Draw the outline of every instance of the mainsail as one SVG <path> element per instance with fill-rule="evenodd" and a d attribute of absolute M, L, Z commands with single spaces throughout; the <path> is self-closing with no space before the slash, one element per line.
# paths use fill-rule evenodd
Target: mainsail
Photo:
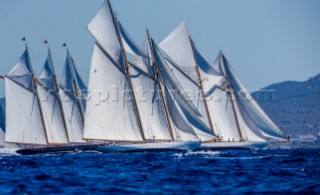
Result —
<path fill-rule="evenodd" d="M 143 141 L 137 119 L 128 82 L 128 76 L 123 72 L 122 68 L 111 59 L 104 52 L 99 46 L 95 45 L 92 60 L 89 81 L 89 86 L 88 88 L 90 92 L 91 100 L 87 102 L 86 117 L 86 121 L 84 131 L 84 139 L 101 140 L 126 141 Z"/>
<path fill-rule="evenodd" d="M 52 60 L 51 56 L 50 49 L 48 49 L 48 53 L 46 61 L 44 67 L 37 80 L 38 82 L 37 92 L 39 93 L 40 104 L 42 108 L 44 118 L 44 122 L 47 130 L 48 142 L 56 144 L 59 143 L 68 143 L 68 138 L 63 111 L 59 95 L 59 91 L 58 86 L 56 81 L 56 77 Z"/>
<path fill-rule="evenodd" d="M 29 57 L 28 49 L 27 47 L 25 51 L 21 57 L 18 62 L 6 77 L 6 135 L 5 140 L 8 142 L 20 143 L 29 144 L 47 144 L 47 137 L 42 114 L 41 108 L 39 102 L 38 96 L 36 90 L 36 84 L 34 81 L 33 71 Z"/>
<path fill-rule="evenodd" d="M 76 67 L 73 59 L 68 50 L 67 52 L 66 60 L 65 64 L 59 85 L 60 91 L 60 97 L 63 109 L 63 114 L 64 114 L 67 132 L 68 137 L 70 142 L 74 143 L 78 143 L 85 142 L 82 138 L 83 137 L 84 115 L 84 108 L 86 100 L 82 93 L 87 91 L 86 85 L 84 81 L 80 75 Z"/>
<path fill-rule="evenodd" d="M 93 54 L 89 83 L 89 88 L 92 96 L 95 96 L 98 101 L 98 107 L 96 101 L 89 101 L 87 107 L 85 131 L 84 135 L 85 139 L 95 139 L 121 141 L 144 141 L 145 138 L 142 127 L 141 119 L 137 105 L 135 95 L 132 89 L 132 84 L 129 71 L 129 66 L 124 49 L 124 45 L 122 41 L 121 30 L 118 22 L 113 12 L 109 1 L 106 0 L 92 21 L 88 24 L 88 29 L 96 40 L 96 45 Z M 116 99 L 112 99 L 112 93 L 115 93 Z M 107 99 L 100 101 L 102 96 Z M 102 118 L 97 121 L 97 115 Z"/>
<path fill-rule="evenodd" d="M 203 95 L 201 92 L 201 86 L 200 79 L 197 72 L 197 62 L 194 56 L 193 47 L 191 43 L 190 37 L 184 22 L 181 22 L 178 27 L 163 40 L 159 45 L 159 46 L 167 56 L 166 57 L 166 63 L 171 71 L 174 75 L 177 80 L 181 85 L 184 91 L 188 94 L 191 101 L 200 114 L 201 118 L 196 122 L 187 117 L 189 121 L 193 126 L 197 134 L 202 140 L 207 141 L 213 139 L 212 133 L 214 132 L 205 103 Z M 183 112 L 187 115 L 190 113 L 186 110 Z"/>

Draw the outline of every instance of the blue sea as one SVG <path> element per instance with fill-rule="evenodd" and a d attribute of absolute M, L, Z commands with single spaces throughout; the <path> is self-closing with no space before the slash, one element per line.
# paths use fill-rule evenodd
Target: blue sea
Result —
<path fill-rule="evenodd" d="M 320 194 L 320 149 L 296 149 L 294 150 L 265 150 L 219 151 L 180 152 L 126 153 L 119 154 L 113 153 L 106 154 L 94 153 L 82 153 L 51 155 L 19 156 L 0 156 L 1 167 L 0 176 L 0 194 L 108 194 L 214 194 L 231 194 L 262 193 L 266 194 L 273 193 L 303 193 Z"/>

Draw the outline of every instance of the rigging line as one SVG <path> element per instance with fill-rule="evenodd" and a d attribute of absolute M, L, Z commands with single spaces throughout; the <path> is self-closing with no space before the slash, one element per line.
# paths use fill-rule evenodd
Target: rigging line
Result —
<path fill-rule="evenodd" d="M 214 134 L 216 134 L 218 133 L 216 129 L 214 128 L 213 123 L 211 119 L 211 117 L 207 103 L 204 91 L 202 82 L 202 78 L 200 72 L 198 63 L 196 59 L 194 48 L 193 42 L 189 34 L 188 33 L 189 37 L 189 43 L 192 49 L 194 60 L 196 64 L 196 69 L 198 80 L 200 85 L 200 89 L 203 100 L 205 107 L 205 108 L 209 122 L 210 127 Z M 189 33 L 188 30 L 187 32 Z"/>
<path fill-rule="evenodd" d="M 45 122 L 42 108 L 39 96 L 37 89 L 38 82 L 37 81 L 34 75 L 34 73 L 31 61 L 29 51 L 29 49 L 26 43 L 26 48 L 28 60 L 28 62 L 30 66 L 32 79 L 33 85 L 34 91 L 35 89 L 35 94 L 37 98 L 40 112 L 41 120 L 43 124 L 44 132 L 46 137 L 46 141 L 49 145 L 49 141 L 48 134 Z"/>
<path fill-rule="evenodd" d="M 161 98 L 165 113 L 167 123 L 169 130 L 169 131 L 172 141 L 176 141 L 175 140 L 173 133 L 171 122 L 169 116 L 167 105 L 164 99 L 164 92 L 161 85 L 161 77 L 160 75 L 158 66 L 155 59 L 154 52 L 153 43 L 151 42 L 151 38 L 148 30 L 147 28 L 147 33 L 149 45 L 152 61 L 153 67 L 155 68 L 155 72 L 157 80 L 156 80 L 158 85 L 159 91 L 160 89 L 160 94 Z M 166 87 L 165 85 L 164 87 Z"/>
<path fill-rule="evenodd" d="M 117 16 L 115 16 L 110 3 L 110 0 L 107 0 L 110 11 L 113 19 L 113 23 L 116 31 L 117 33 L 118 39 L 120 46 L 122 57 L 124 61 L 125 69 L 126 70 L 124 70 L 128 79 L 131 91 L 131 94 L 133 98 L 133 105 L 136 113 L 137 121 L 138 119 L 138 124 L 140 128 L 140 133 L 143 140 L 144 141 L 145 141 L 145 137 L 141 119 L 140 116 L 139 109 L 136 100 L 135 92 L 133 90 L 133 86 L 131 81 L 130 74 L 129 66 L 125 50 L 123 44 L 123 42 L 120 30 L 118 21 Z"/>

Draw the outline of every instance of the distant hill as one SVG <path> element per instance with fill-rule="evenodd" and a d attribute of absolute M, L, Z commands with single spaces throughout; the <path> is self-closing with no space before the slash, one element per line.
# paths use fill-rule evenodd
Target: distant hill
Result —
<path fill-rule="evenodd" d="M 260 105 L 273 121 L 287 134 L 294 135 L 294 136 L 301 135 L 311 134 L 315 136 L 320 133 L 320 73 L 316 76 L 311 78 L 306 81 L 302 82 L 292 81 L 287 81 L 270 85 L 262 89 L 261 91 L 253 93 L 254 97 Z"/>

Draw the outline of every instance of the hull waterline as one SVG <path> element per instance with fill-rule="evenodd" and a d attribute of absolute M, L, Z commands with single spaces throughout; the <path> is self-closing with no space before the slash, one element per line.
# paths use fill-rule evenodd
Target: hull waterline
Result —
<path fill-rule="evenodd" d="M 2 147 L 4 148 L 0 148 L 0 155 L 18 155 L 17 150 L 21 149 L 19 148 L 10 148 Z"/>
<path fill-rule="evenodd" d="M 258 149 L 262 149 L 267 147 L 268 146 L 268 142 L 250 142 L 242 141 L 244 142 L 236 141 L 232 141 L 230 142 L 216 142 L 202 143 L 199 149 L 212 150 L 243 150 Z"/>
<path fill-rule="evenodd" d="M 132 144 L 134 143 L 122 144 L 118 143 L 113 145 L 108 145 L 100 146 L 96 148 L 96 151 L 105 152 L 105 153 L 110 152 L 145 152 L 174 151 L 187 151 L 194 150 L 199 148 L 201 144 L 201 141 L 189 141 L 187 142 L 172 142 L 152 143 L 142 143 Z"/>
<path fill-rule="evenodd" d="M 25 155 L 45 154 L 50 154 L 69 153 L 80 152 L 89 151 L 93 151 L 100 145 L 96 144 L 88 144 L 86 145 L 75 145 L 57 146 L 42 147 L 32 148 L 23 148 L 16 151 L 18 154 Z"/>

